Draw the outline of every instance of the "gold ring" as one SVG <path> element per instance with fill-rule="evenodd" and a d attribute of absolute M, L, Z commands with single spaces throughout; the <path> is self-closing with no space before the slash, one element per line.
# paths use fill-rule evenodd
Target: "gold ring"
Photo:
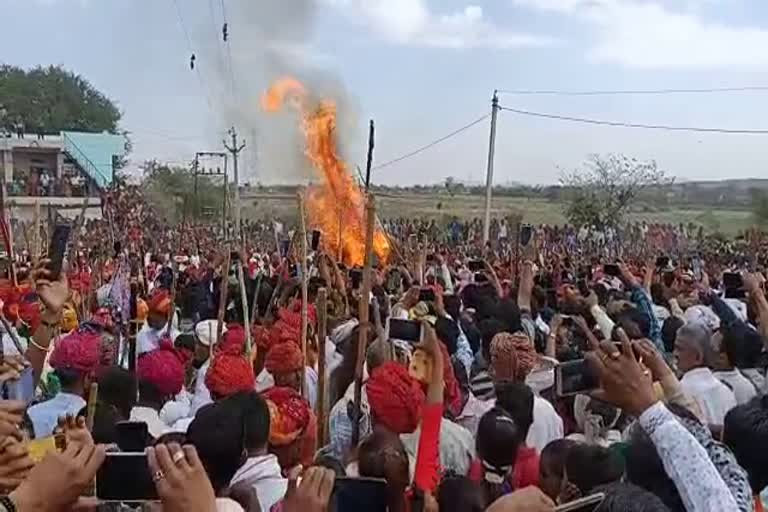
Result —
<path fill-rule="evenodd" d="M 153 480 L 154 482 L 158 482 L 164 479 L 165 477 L 163 471 L 159 470 L 155 472 L 153 476 Z"/>

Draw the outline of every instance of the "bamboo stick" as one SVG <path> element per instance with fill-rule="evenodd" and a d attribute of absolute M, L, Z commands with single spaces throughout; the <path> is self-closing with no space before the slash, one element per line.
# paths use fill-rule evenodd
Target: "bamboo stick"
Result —
<path fill-rule="evenodd" d="M 238 279 L 242 306 L 243 320 L 243 324 L 245 332 L 245 353 L 248 360 L 251 361 L 253 346 L 251 336 L 248 301 L 245 286 L 243 267 L 243 262 L 241 261 L 238 265 Z"/>
<path fill-rule="evenodd" d="M 318 388 L 316 409 L 316 413 L 318 420 L 318 437 L 320 446 L 325 446 L 327 443 L 327 435 L 328 421 L 327 414 L 328 408 L 326 403 L 327 399 L 327 389 L 325 349 L 325 345 L 327 333 L 327 290 L 324 288 L 319 288 L 316 306 L 318 317 L 317 339 L 318 343 Z"/>
<path fill-rule="evenodd" d="M 303 365 L 300 378 L 302 396 L 306 394 L 305 385 L 305 379 L 307 360 L 308 310 L 308 274 L 307 261 L 308 255 L 306 221 L 304 199 L 304 191 L 300 189 L 297 195 L 299 207 L 300 238 L 301 260 L 300 264 L 301 274 L 301 346 L 303 361 Z"/>
<path fill-rule="evenodd" d="M 87 411 L 86 424 L 89 431 L 91 432 L 93 431 L 94 421 L 96 410 L 97 403 L 98 399 L 98 382 L 93 382 L 90 386 L 87 405 Z"/>
<path fill-rule="evenodd" d="M 359 441 L 362 389 L 363 366 L 366 355 L 369 323 L 369 300 L 372 284 L 372 265 L 373 241 L 375 218 L 375 200 L 373 195 L 369 193 L 366 205 L 366 228 L 365 253 L 362 288 L 358 301 L 359 309 L 359 329 L 358 348 L 355 369 L 354 401 L 353 416 L 352 447 L 356 448 Z"/>
<path fill-rule="evenodd" d="M 230 262 L 231 257 L 229 244 L 225 244 L 225 249 L 226 253 L 221 276 L 220 288 L 219 305 L 217 317 L 217 340 L 221 340 L 223 330 L 227 296 L 228 286 L 228 281 Z M 212 353 L 210 357 L 214 357 Z"/>

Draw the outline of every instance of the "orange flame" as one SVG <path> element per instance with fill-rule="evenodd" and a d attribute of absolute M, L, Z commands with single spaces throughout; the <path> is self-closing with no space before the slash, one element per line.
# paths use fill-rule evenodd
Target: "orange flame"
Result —
<path fill-rule="evenodd" d="M 309 189 L 306 199 L 309 222 L 313 229 L 320 229 L 323 233 L 323 242 L 327 251 L 335 255 L 341 255 L 344 262 L 350 265 L 363 265 L 365 251 L 364 194 L 348 172 L 344 161 L 338 157 L 335 133 L 336 123 L 336 104 L 329 100 L 324 100 L 315 105 L 311 105 L 305 87 L 295 79 L 288 77 L 277 81 L 261 96 L 261 107 L 268 112 L 278 112 L 285 103 L 290 103 L 301 113 L 301 125 L 306 143 L 305 154 L 322 179 L 322 183 Z M 386 262 L 390 251 L 388 239 L 382 230 L 377 226 L 374 235 L 374 252 L 381 262 Z"/>

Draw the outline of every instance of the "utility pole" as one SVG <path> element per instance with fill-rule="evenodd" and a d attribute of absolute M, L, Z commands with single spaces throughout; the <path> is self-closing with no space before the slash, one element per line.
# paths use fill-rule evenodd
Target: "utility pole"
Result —
<path fill-rule="evenodd" d="M 227 165 L 228 155 L 223 152 L 197 152 L 193 163 L 194 183 L 194 190 L 196 206 L 199 206 L 198 189 L 198 176 L 202 175 L 207 177 L 218 176 L 222 176 L 224 180 L 223 187 L 222 233 L 226 238 L 226 215 L 228 188 L 227 175 Z M 212 167 L 208 169 L 204 168 L 201 170 L 199 167 L 199 161 L 200 157 L 204 157 L 219 158 L 223 160 L 224 166 L 223 172 L 218 165 L 215 170 Z"/>
<path fill-rule="evenodd" d="M 241 208 L 240 203 L 239 180 L 238 157 L 239 153 L 245 148 L 245 144 L 244 140 L 238 148 L 237 141 L 237 136 L 235 127 L 233 126 L 229 132 L 232 138 L 232 144 L 230 148 L 224 140 L 224 147 L 232 154 L 233 158 L 234 182 L 235 186 L 234 195 L 235 225 L 236 237 L 237 241 L 241 239 Z"/>
<path fill-rule="evenodd" d="M 490 136 L 487 169 L 486 190 L 485 211 L 483 231 L 483 241 L 486 245 L 490 238 L 491 209 L 494 165 L 496 130 L 497 114 L 499 109 L 498 98 L 498 91 L 494 91 L 492 102 L 492 108 Z"/>

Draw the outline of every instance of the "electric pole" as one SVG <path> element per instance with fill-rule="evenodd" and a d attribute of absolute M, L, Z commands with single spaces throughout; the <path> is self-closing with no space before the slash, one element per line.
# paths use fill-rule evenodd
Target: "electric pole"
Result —
<path fill-rule="evenodd" d="M 491 209 L 494 165 L 496 130 L 497 114 L 499 109 L 498 98 L 498 91 L 494 91 L 492 103 L 491 125 L 487 169 L 486 188 L 485 211 L 483 231 L 483 241 L 486 245 L 490 238 Z"/>
<path fill-rule="evenodd" d="M 242 235 L 241 230 L 241 210 L 240 203 L 239 180 L 238 157 L 239 153 L 245 148 L 245 144 L 244 140 L 238 148 L 237 141 L 237 136 L 235 127 L 233 126 L 229 132 L 232 138 L 232 144 L 230 148 L 224 140 L 224 147 L 232 154 L 233 158 L 234 183 L 235 185 L 234 195 L 235 225 L 236 239 L 240 240 Z"/>

